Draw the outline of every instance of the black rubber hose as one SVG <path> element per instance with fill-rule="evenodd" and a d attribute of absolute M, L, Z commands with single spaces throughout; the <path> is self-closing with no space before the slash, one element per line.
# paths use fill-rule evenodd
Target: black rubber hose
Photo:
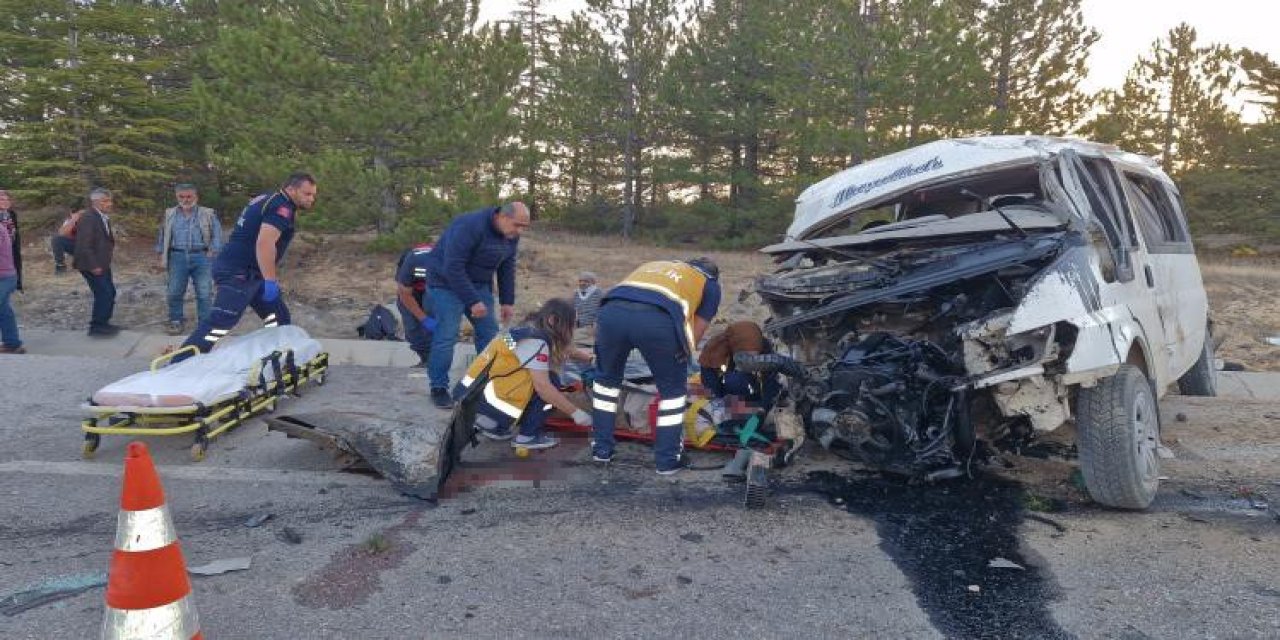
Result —
<path fill-rule="evenodd" d="M 806 369 L 796 360 L 786 355 L 774 353 L 764 354 L 755 354 L 743 352 L 734 353 L 734 364 L 738 370 L 748 373 L 771 373 L 776 372 L 793 378 L 804 379 L 808 377 Z"/>

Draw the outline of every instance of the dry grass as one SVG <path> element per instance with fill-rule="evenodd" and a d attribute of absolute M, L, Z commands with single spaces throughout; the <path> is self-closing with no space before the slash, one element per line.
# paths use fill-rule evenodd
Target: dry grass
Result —
<path fill-rule="evenodd" d="M 1201 265 L 1218 344 L 1218 355 L 1225 360 L 1240 363 L 1253 370 L 1280 371 L 1280 348 L 1267 344 L 1266 338 L 1280 335 L 1280 268 L 1269 264 L 1260 264 L 1256 261 L 1222 261 L 1214 260 Z"/>
<path fill-rule="evenodd" d="M 772 270 L 768 257 L 754 252 L 705 252 L 694 246 L 660 247 L 609 237 L 588 236 L 535 229 L 523 241 L 517 284 L 517 314 L 522 315 L 551 297 L 572 295 L 578 272 L 593 270 L 606 286 L 615 283 L 644 261 L 707 255 L 718 261 L 725 290 L 719 322 L 747 318 L 762 320 L 765 313 L 753 300 L 738 302 L 739 293 L 758 275 Z M 368 251 L 370 236 L 302 234 L 294 243 L 281 277 L 297 322 L 318 336 L 355 338 L 354 327 L 364 320 L 372 303 L 393 303 L 395 297 L 394 266 L 396 255 Z M 1216 256 L 1202 259 L 1202 270 L 1216 329 L 1220 357 L 1255 370 L 1280 370 L 1280 348 L 1265 344 L 1266 337 L 1280 336 L 1280 264 L 1273 258 L 1229 258 Z M 81 328 L 89 306 L 83 281 L 76 274 L 54 279 L 46 246 L 30 239 L 24 253 L 27 263 L 27 295 L 16 297 L 21 321 L 28 326 Z M 156 270 L 149 240 L 140 238 L 117 247 L 116 281 L 122 292 L 116 318 L 127 325 L 143 328 L 148 322 L 157 327 L 163 319 L 163 275 Z M 151 298 L 130 293 L 150 282 Z M 67 305 L 75 306 L 73 319 L 67 320 Z M 245 329 L 255 324 L 246 319 Z"/>

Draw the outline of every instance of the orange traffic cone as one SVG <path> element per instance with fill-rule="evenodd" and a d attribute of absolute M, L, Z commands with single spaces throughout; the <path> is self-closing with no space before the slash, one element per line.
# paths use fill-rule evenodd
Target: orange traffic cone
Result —
<path fill-rule="evenodd" d="M 192 640 L 202 638 L 184 561 L 156 470 L 144 442 L 132 442 L 127 447 L 122 492 L 115 547 L 111 560 L 106 595 L 106 612 L 102 630 L 102 639 L 139 639 L 143 638 Z"/>

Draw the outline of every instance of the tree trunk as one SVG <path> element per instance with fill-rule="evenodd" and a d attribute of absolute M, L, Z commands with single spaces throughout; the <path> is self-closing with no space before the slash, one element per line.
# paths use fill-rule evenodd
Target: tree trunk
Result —
<path fill-rule="evenodd" d="M 376 224 L 379 235 L 393 233 L 398 223 L 398 204 L 393 175 L 388 164 L 385 145 L 377 143 L 373 161 L 376 174 L 381 182 L 379 189 L 380 193 L 380 209 Z"/>

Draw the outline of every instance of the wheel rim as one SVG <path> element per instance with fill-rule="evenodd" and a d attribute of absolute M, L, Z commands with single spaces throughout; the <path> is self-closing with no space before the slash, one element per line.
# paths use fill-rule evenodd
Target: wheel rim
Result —
<path fill-rule="evenodd" d="M 1158 417 L 1151 392 L 1143 385 L 1136 389 L 1131 418 L 1140 473 L 1144 484 L 1150 486 L 1158 482 L 1158 454 L 1159 440 Z"/>

